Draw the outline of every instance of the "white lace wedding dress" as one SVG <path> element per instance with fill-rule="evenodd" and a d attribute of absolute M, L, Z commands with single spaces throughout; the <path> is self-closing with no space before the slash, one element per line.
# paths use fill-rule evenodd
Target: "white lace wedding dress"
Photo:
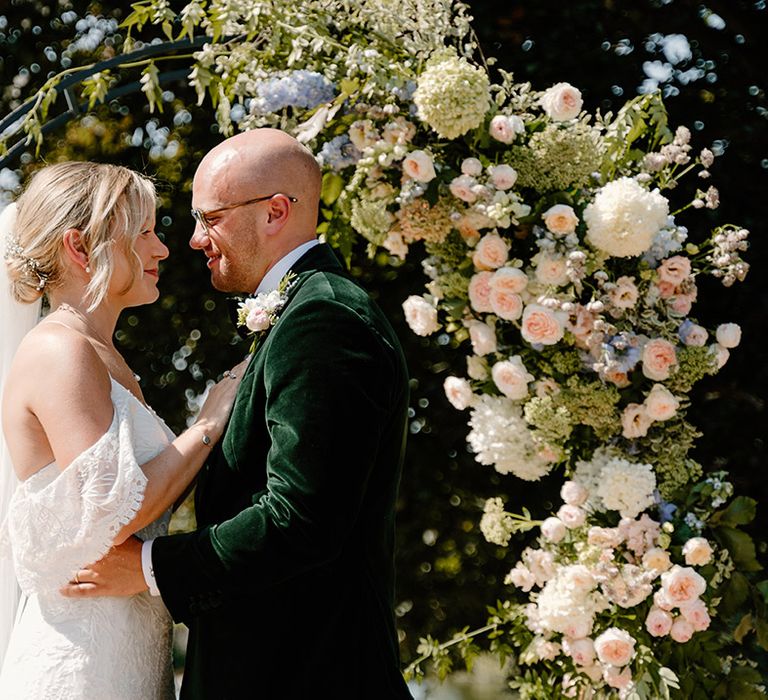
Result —
<path fill-rule="evenodd" d="M 133 518 L 140 506 L 147 480 L 139 465 L 157 456 L 174 437 L 161 419 L 116 381 L 112 380 L 113 419 L 108 431 L 62 472 L 54 463 L 45 467 L 17 487 L 0 539 L 2 546 L 10 548 L 23 595 L 0 677 L 1 700 L 172 700 L 175 696 L 172 666 L 172 621 L 160 598 L 145 593 L 125 598 L 108 597 L 77 600 L 62 597 L 58 591 L 82 567 L 104 556 L 118 531 Z M 137 533 L 143 540 L 166 533 L 170 513 Z"/>

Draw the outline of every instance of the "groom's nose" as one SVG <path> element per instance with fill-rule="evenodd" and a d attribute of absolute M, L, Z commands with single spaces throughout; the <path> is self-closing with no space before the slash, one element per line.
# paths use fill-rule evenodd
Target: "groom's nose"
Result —
<path fill-rule="evenodd" d="M 200 224 L 195 221 L 195 228 L 189 242 L 190 247 L 196 250 L 200 250 L 204 249 L 209 241 L 209 237 Z"/>

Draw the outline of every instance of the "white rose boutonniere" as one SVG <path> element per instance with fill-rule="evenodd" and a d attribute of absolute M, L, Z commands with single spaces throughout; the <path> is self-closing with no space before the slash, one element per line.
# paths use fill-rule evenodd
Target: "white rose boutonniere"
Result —
<path fill-rule="evenodd" d="M 289 273 L 282 278 L 277 289 L 269 292 L 263 292 L 239 302 L 237 323 L 238 327 L 244 327 L 248 329 L 248 335 L 254 337 L 250 350 L 251 354 L 255 349 L 262 336 L 271 326 L 275 324 L 286 302 L 288 291 L 296 275 L 293 273 Z"/>

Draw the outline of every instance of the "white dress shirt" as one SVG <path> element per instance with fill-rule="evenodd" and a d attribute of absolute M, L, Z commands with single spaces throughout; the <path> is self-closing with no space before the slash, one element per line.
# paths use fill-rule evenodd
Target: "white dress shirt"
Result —
<path fill-rule="evenodd" d="M 300 258 L 309 250 L 320 243 L 316 238 L 302 244 L 295 248 L 283 257 L 268 270 L 255 291 L 255 294 L 268 293 L 278 288 L 280 282 L 296 261 Z M 157 585 L 152 564 L 152 545 L 154 540 L 150 539 L 143 543 L 141 557 L 142 571 L 151 595 L 159 597 L 160 593 Z"/>

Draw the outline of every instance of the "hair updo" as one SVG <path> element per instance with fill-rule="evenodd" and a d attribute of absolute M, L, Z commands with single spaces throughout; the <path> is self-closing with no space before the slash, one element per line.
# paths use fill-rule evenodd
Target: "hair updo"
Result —
<path fill-rule="evenodd" d="M 17 215 L 5 261 L 13 296 L 18 302 L 31 303 L 61 282 L 64 272 L 63 259 L 63 234 L 69 229 L 80 230 L 83 249 L 88 257 L 91 279 L 86 290 L 86 300 L 92 309 L 100 303 L 107 292 L 114 266 L 113 242 L 131 256 L 136 237 L 145 230 L 154 217 L 156 198 L 154 185 L 148 178 L 123 166 L 88 162 L 63 162 L 42 168 L 35 173 L 17 202 Z"/>

